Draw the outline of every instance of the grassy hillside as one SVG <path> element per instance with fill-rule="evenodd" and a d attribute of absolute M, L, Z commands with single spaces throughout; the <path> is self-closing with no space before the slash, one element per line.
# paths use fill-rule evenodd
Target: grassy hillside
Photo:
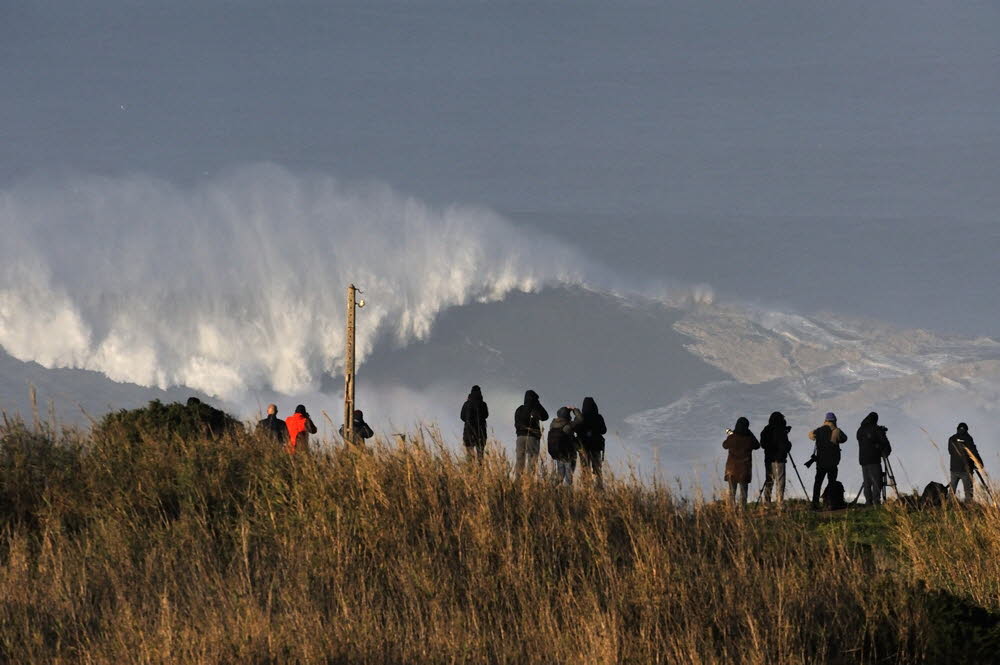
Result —
<path fill-rule="evenodd" d="M 0 434 L 0 663 L 459 663 L 837 663 L 992 662 L 1000 643 L 1000 523 L 997 510 L 948 508 L 920 513 L 894 509 L 818 516 L 804 511 L 738 513 L 716 503 L 690 502 L 632 479 L 613 479 L 602 493 L 582 482 L 570 492 L 547 481 L 514 484 L 505 458 L 493 454 L 483 467 L 468 466 L 426 430 L 406 443 L 291 458 L 273 445 L 237 431 L 217 440 L 165 435 L 134 437 L 112 427 L 97 434 L 41 431 L 9 423 Z"/>

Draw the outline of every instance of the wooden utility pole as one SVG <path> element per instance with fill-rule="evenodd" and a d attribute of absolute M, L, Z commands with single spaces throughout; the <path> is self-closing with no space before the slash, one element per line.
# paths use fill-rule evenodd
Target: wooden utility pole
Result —
<path fill-rule="evenodd" d="M 355 409 L 355 335 L 356 287 L 352 283 L 347 290 L 346 343 L 344 369 L 345 375 L 344 420 L 343 429 L 345 442 L 353 443 L 353 413 Z"/>

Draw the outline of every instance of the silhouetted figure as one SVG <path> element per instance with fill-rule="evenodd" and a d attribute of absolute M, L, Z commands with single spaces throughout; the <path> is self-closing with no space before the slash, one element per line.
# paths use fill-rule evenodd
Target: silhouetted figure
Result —
<path fill-rule="evenodd" d="M 599 412 L 598 407 L 593 397 L 586 397 L 583 401 L 581 412 L 582 421 L 574 427 L 581 447 L 581 463 L 584 468 L 590 468 L 595 478 L 598 488 L 603 486 L 602 468 L 605 450 L 605 440 L 604 436 L 608 431 L 603 417 Z"/>
<path fill-rule="evenodd" d="M 483 459 L 487 437 L 487 420 L 489 416 L 488 406 L 484 399 L 479 385 L 473 385 L 469 395 L 462 407 L 460 417 L 464 424 L 463 433 L 463 443 L 466 449 L 467 458 L 471 460 L 474 455 L 481 463 Z"/>
<path fill-rule="evenodd" d="M 257 428 L 258 434 L 265 434 L 281 445 L 286 445 L 289 441 L 289 434 L 287 426 L 284 420 L 277 417 L 278 407 L 274 404 L 269 404 L 267 408 L 267 417 L 258 422 Z"/>
<path fill-rule="evenodd" d="M 878 425 L 879 415 L 875 412 L 871 412 L 862 422 L 856 434 L 859 451 L 859 462 L 862 468 L 863 484 L 863 490 L 866 502 L 870 506 L 877 506 L 881 504 L 883 487 L 883 471 L 882 466 L 883 458 L 888 457 L 891 452 L 891 445 L 887 436 L 887 428 Z"/>
<path fill-rule="evenodd" d="M 548 420 L 549 415 L 539 401 L 539 397 L 535 391 L 529 389 L 525 394 L 524 403 L 515 410 L 514 419 L 517 438 L 516 443 L 516 458 L 514 471 L 515 479 L 520 478 L 527 465 L 530 474 L 534 473 L 540 448 L 541 428 L 540 422 Z"/>
<path fill-rule="evenodd" d="M 814 510 L 819 510 L 823 482 L 826 478 L 831 484 L 837 481 L 839 462 L 841 458 L 840 445 L 848 440 L 847 435 L 837 427 L 836 415 L 828 411 L 823 425 L 809 433 L 809 439 L 816 443 L 816 451 L 813 457 L 817 467 L 812 500 L 812 506 Z"/>
<path fill-rule="evenodd" d="M 572 485 L 577 455 L 577 438 L 574 430 L 582 421 L 582 415 L 579 409 L 572 407 L 561 407 L 552 422 L 548 434 L 548 452 L 556 463 L 557 474 L 563 484 Z M 570 420 L 572 414 L 574 420 Z"/>
<path fill-rule="evenodd" d="M 314 434 L 318 431 L 314 423 L 303 405 L 296 405 L 294 414 L 285 421 L 289 433 L 288 448 L 290 455 L 300 451 L 307 453 L 309 452 L 309 435 Z"/>
<path fill-rule="evenodd" d="M 957 432 L 949 438 L 948 447 L 950 458 L 950 489 L 953 495 L 957 497 L 957 487 L 960 480 L 963 485 L 965 502 L 972 502 L 974 494 L 972 476 L 973 470 L 983 467 L 982 459 L 973 438 L 968 431 L 968 424 L 960 423 L 957 428 Z"/>
<path fill-rule="evenodd" d="M 738 486 L 740 492 L 740 502 L 742 506 L 746 506 L 748 487 L 752 477 L 752 451 L 760 448 L 760 444 L 749 428 L 749 420 L 744 417 L 739 417 L 734 429 L 723 443 L 723 448 L 729 451 L 725 469 L 725 478 L 729 486 L 729 500 L 732 505 L 736 506 L 736 491 Z"/>
<path fill-rule="evenodd" d="M 784 415 L 779 412 L 773 412 L 770 417 L 768 423 L 762 430 L 760 436 L 760 443 L 764 452 L 765 478 L 763 489 L 763 499 L 770 504 L 773 488 L 776 495 L 776 501 L 779 507 L 783 505 L 783 501 L 786 482 L 786 468 L 787 458 L 792 446 L 788 436 L 791 429 L 787 424 Z"/>
<path fill-rule="evenodd" d="M 364 446 L 365 440 L 374 436 L 374 432 L 364 420 L 363 412 L 360 410 L 353 411 L 352 428 L 352 440 L 348 442 L 345 437 L 345 443 L 352 443 L 359 446 Z M 343 424 L 339 429 L 339 433 L 343 438 L 345 434 Z"/>

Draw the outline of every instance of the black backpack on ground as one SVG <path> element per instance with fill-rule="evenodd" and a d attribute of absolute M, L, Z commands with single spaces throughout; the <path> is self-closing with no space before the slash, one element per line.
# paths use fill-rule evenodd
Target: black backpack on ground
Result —
<path fill-rule="evenodd" d="M 920 505 L 922 508 L 931 507 L 938 507 L 942 505 L 947 501 L 949 490 L 947 486 L 938 482 L 931 481 L 925 488 L 920 498 Z"/>
<path fill-rule="evenodd" d="M 847 507 L 845 499 L 845 492 L 843 484 L 838 481 L 831 481 L 824 491 L 822 496 L 824 508 L 828 510 L 840 510 Z"/>

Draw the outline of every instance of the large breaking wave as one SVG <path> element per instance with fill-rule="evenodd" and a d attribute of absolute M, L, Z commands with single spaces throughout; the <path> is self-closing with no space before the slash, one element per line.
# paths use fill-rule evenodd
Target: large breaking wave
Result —
<path fill-rule="evenodd" d="M 151 177 L 77 177 L 58 183 L 23 183 L 0 193 L 0 345 L 13 356 L 49 367 L 79 367 L 98 371 L 115 380 L 160 387 L 184 385 L 230 399 L 253 387 L 293 394 L 316 389 L 325 373 L 336 373 L 342 358 L 345 286 L 352 282 L 372 293 L 359 334 L 359 357 L 363 360 L 379 336 L 390 335 L 400 343 L 425 337 L 442 309 L 470 302 L 497 300 L 513 290 L 533 291 L 552 283 L 580 283 L 596 269 L 570 247 L 532 231 L 522 230 L 489 210 L 461 205 L 435 208 L 379 185 L 345 185 L 326 175 L 298 175 L 271 164 L 242 167 L 187 189 Z"/>

